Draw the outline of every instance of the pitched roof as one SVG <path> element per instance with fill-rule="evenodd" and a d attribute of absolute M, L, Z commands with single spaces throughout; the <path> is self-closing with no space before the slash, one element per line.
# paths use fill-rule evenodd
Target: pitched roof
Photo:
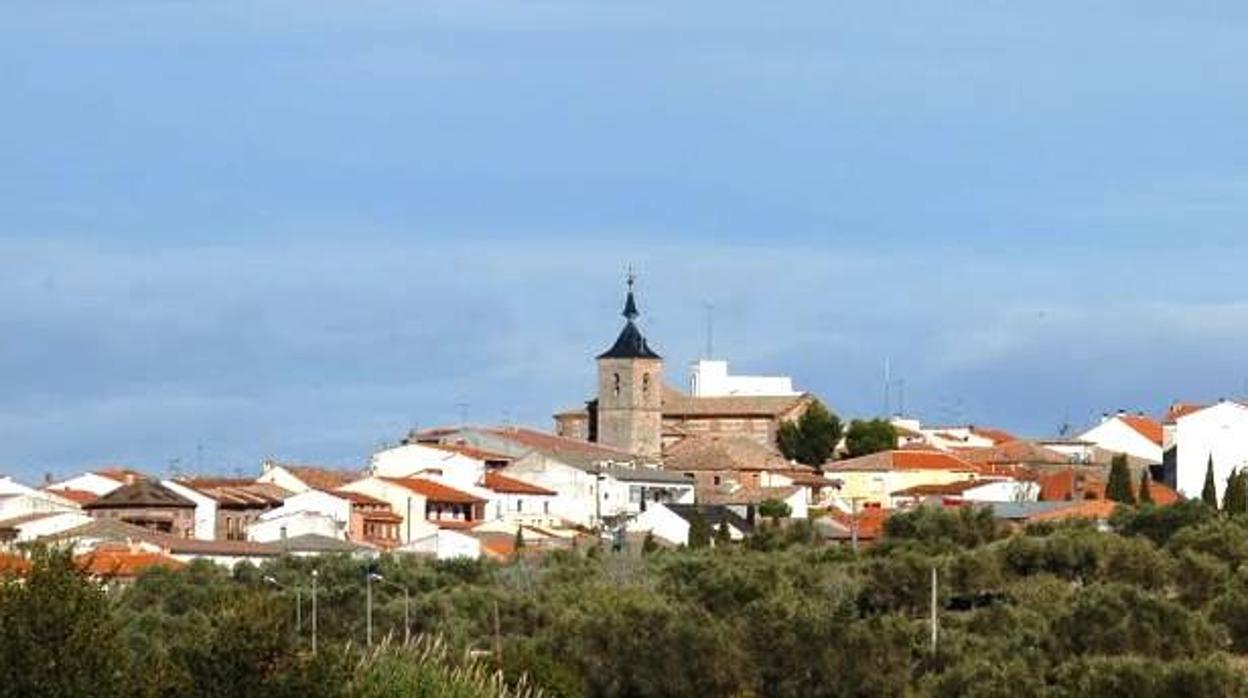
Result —
<path fill-rule="evenodd" d="M 1097 474 L 1086 469 L 1072 467 L 1055 472 L 1037 474 L 1035 480 L 1041 489 L 1038 496 L 1040 501 L 1066 501 L 1103 498 L 1106 485 L 1106 481 Z"/>
<path fill-rule="evenodd" d="M 508 441 L 525 450 L 537 452 L 570 465 L 581 467 L 602 462 L 632 462 L 638 459 L 632 454 L 599 444 L 560 436 L 522 427 L 483 428 L 482 431 L 488 435 Z"/>
<path fill-rule="evenodd" d="M 747 487 L 738 487 L 732 491 L 727 491 L 715 488 L 697 490 L 695 497 L 698 504 L 717 505 L 737 505 L 760 504 L 769 500 L 785 500 L 797 493 L 801 489 L 795 486 L 781 487 Z"/>
<path fill-rule="evenodd" d="M 716 416 L 737 417 L 752 416 L 777 418 L 795 411 L 804 403 L 812 401 L 814 397 L 807 393 L 791 396 L 733 396 L 699 397 L 691 396 L 670 385 L 664 384 L 662 398 L 662 412 L 665 417 L 707 417 Z"/>
<path fill-rule="evenodd" d="M 551 496 L 557 495 L 557 492 L 510 477 L 494 471 L 485 472 L 483 483 L 484 487 L 496 492 L 510 494 L 521 494 Z"/>
<path fill-rule="evenodd" d="M 881 508 L 864 508 L 853 514 L 836 510 L 830 511 L 828 518 L 835 522 L 842 530 L 824 531 L 824 535 L 833 538 L 848 540 L 853 537 L 853 528 L 856 522 L 858 539 L 866 541 L 880 539 L 883 535 L 884 527 L 890 512 Z M 815 523 L 817 528 L 821 519 L 817 519 Z"/>
<path fill-rule="evenodd" d="M 975 465 L 944 451 L 926 450 L 897 449 L 846 460 L 828 462 L 824 468 L 824 472 L 853 471 L 931 470 L 976 471 Z"/>
<path fill-rule="evenodd" d="M 75 564 L 85 572 L 93 576 L 108 578 L 132 578 L 151 568 L 179 569 L 185 567 L 185 563 L 158 552 L 142 551 L 133 551 L 128 548 L 121 549 L 107 546 L 102 546 L 91 552 L 75 557 Z"/>
<path fill-rule="evenodd" d="M 1166 413 L 1163 418 L 1164 424 L 1174 424 L 1178 419 L 1202 410 L 1209 406 L 1204 404 L 1178 401 L 1169 406 Z"/>
<path fill-rule="evenodd" d="M 1102 499 L 1080 501 L 1046 511 L 1040 511 L 1027 518 L 1032 521 L 1058 521 L 1076 519 L 1087 519 L 1104 520 L 1109 518 L 1118 506 L 1117 502 Z"/>
<path fill-rule="evenodd" d="M 457 443 L 422 443 L 421 445 L 436 449 L 458 454 L 477 460 L 484 461 L 512 461 L 515 457 L 505 454 L 474 447 L 464 443 L 455 442 Z"/>
<path fill-rule="evenodd" d="M 891 496 L 909 497 L 932 496 L 960 496 L 968 490 L 991 483 L 991 480 L 966 480 L 941 484 L 920 484 L 892 492 Z"/>
<path fill-rule="evenodd" d="M 196 508 L 195 503 L 165 487 L 158 482 L 148 479 L 141 479 L 117 489 L 83 506 L 85 510 L 124 508 Z"/>
<path fill-rule="evenodd" d="M 599 355 L 597 359 L 645 359 L 656 360 L 661 359 L 660 355 L 650 348 L 644 336 L 633 321 L 629 318 L 613 345 L 606 351 Z"/>
<path fill-rule="evenodd" d="M 353 504 L 376 505 L 384 505 L 389 506 L 388 502 L 362 493 L 347 490 L 337 489 L 328 494 L 347 500 Z"/>
<path fill-rule="evenodd" d="M 416 477 L 398 478 L 382 477 L 381 480 L 397 485 L 424 496 L 431 501 L 470 504 L 483 503 L 487 501 L 477 496 L 431 480 Z"/>
<path fill-rule="evenodd" d="M 722 522 L 726 522 L 743 533 L 750 534 L 755 527 L 743 517 L 722 504 L 686 504 L 666 503 L 665 506 L 679 517 L 692 524 L 696 515 L 701 517 L 705 522 L 714 528 L 718 527 Z"/>
<path fill-rule="evenodd" d="M 285 553 L 351 553 L 371 550 L 371 547 L 318 534 L 308 533 L 271 542 L 270 545 Z"/>
<path fill-rule="evenodd" d="M 663 459 L 663 469 L 674 471 L 716 471 L 721 470 L 744 471 L 784 470 L 792 469 L 792 465 L 779 454 L 752 439 L 739 436 L 721 436 L 699 435 L 685 438 L 668 448 Z"/>
<path fill-rule="evenodd" d="M 196 478 L 177 481 L 178 483 L 217 501 L 219 505 L 227 509 L 240 508 L 276 507 L 281 505 L 292 493 L 276 485 L 268 483 L 259 483 L 249 479 L 231 478 Z"/>
<path fill-rule="evenodd" d="M 1016 440 L 988 448 L 960 449 L 957 454 L 968 462 L 985 465 L 998 464 L 1070 464 L 1070 457 L 1029 440 Z"/>
<path fill-rule="evenodd" d="M 122 522 L 114 519 L 97 519 L 81 526 L 46 537 L 48 541 L 76 540 L 82 538 L 92 538 L 117 542 L 142 541 L 158 546 L 172 554 L 196 556 L 224 556 L 275 557 L 280 556 L 281 550 L 272 544 L 247 541 L 187 539 Z"/>
<path fill-rule="evenodd" d="M 0 520 L 0 530 L 14 529 L 27 523 L 65 514 L 81 514 L 81 512 L 65 511 L 45 511 L 39 512 L 31 513 L 2 520 Z"/>
<path fill-rule="evenodd" d="M 71 501 L 80 505 L 94 501 L 100 497 L 96 493 L 84 490 L 72 489 L 46 489 L 45 487 L 44 491 Z"/>
<path fill-rule="evenodd" d="M 1117 418 L 1149 440 L 1159 446 L 1163 444 L 1163 425 L 1159 422 L 1150 418 L 1140 415 L 1120 415 Z"/>
<path fill-rule="evenodd" d="M 145 474 L 133 469 L 117 466 L 94 470 L 93 474 L 110 479 L 120 483 L 125 484 L 130 481 L 147 478 Z"/>
<path fill-rule="evenodd" d="M 273 463 L 273 467 L 282 467 L 311 488 L 328 491 L 335 490 L 350 482 L 360 479 L 364 476 L 362 471 L 338 469 L 317 466 L 280 463 Z"/>
<path fill-rule="evenodd" d="M 992 441 L 996 444 L 1000 444 L 1018 440 L 1018 438 L 1010 433 L 1000 429 L 985 427 L 971 426 L 970 429 L 972 433 Z"/>

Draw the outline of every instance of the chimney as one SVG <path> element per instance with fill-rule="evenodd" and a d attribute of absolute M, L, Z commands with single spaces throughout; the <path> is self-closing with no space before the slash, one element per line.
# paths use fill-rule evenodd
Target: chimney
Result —
<path fill-rule="evenodd" d="M 135 476 L 133 472 L 127 471 L 124 474 L 124 485 L 133 485 L 135 482 Z"/>

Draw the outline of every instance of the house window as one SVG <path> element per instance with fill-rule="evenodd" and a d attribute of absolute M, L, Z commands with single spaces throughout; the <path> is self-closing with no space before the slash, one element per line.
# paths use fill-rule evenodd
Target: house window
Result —
<path fill-rule="evenodd" d="M 620 395 L 621 387 L 621 381 L 619 372 L 618 373 L 613 374 L 613 394 L 618 397 Z"/>
<path fill-rule="evenodd" d="M 643 376 L 642 387 L 642 391 L 643 395 L 648 394 L 650 386 L 650 374 L 646 372 Z"/>
<path fill-rule="evenodd" d="M 548 502 L 543 502 L 543 513 L 545 514 L 549 514 L 549 502 L 547 501 Z"/>
<path fill-rule="evenodd" d="M 713 484 L 717 486 L 721 484 L 722 479 L 720 475 L 716 475 L 714 476 L 713 477 Z"/>
<path fill-rule="evenodd" d="M 521 498 L 517 498 L 516 503 L 516 511 L 521 513 L 522 509 L 522 500 Z"/>

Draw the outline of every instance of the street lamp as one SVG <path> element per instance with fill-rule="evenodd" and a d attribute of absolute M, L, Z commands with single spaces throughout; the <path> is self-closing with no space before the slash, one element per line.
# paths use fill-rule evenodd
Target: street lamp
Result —
<path fill-rule="evenodd" d="M 366 573 L 366 642 L 367 646 L 372 647 L 372 641 L 373 617 L 372 606 L 372 582 L 375 580 L 382 580 L 381 575 L 370 571 Z"/>
<path fill-rule="evenodd" d="M 317 607 L 317 585 L 319 574 L 319 570 L 313 569 L 311 573 L 312 579 L 312 605 L 311 603 L 312 613 L 311 623 L 312 629 L 312 651 L 315 656 L 317 650 L 317 620 L 318 616 Z"/>
<path fill-rule="evenodd" d="M 302 629 L 302 589 L 299 587 L 293 587 L 296 597 L 296 633 L 301 635 Z M 284 591 L 292 589 L 281 583 L 274 576 L 263 576 L 262 581 Z"/>
<path fill-rule="evenodd" d="M 411 625 L 410 624 L 410 591 L 407 587 L 386 579 L 381 575 L 373 572 L 370 576 L 372 580 L 383 584 L 402 592 L 404 596 L 404 644 L 410 644 Z"/>

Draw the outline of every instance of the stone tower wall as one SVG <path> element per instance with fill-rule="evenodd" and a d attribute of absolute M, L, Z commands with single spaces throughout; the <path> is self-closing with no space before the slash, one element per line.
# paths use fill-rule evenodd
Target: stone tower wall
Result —
<path fill-rule="evenodd" d="M 638 455 L 656 458 L 661 454 L 662 414 L 662 361 L 655 359 L 606 359 L 599 359 L 598 392 L 598 443 Z"/>

